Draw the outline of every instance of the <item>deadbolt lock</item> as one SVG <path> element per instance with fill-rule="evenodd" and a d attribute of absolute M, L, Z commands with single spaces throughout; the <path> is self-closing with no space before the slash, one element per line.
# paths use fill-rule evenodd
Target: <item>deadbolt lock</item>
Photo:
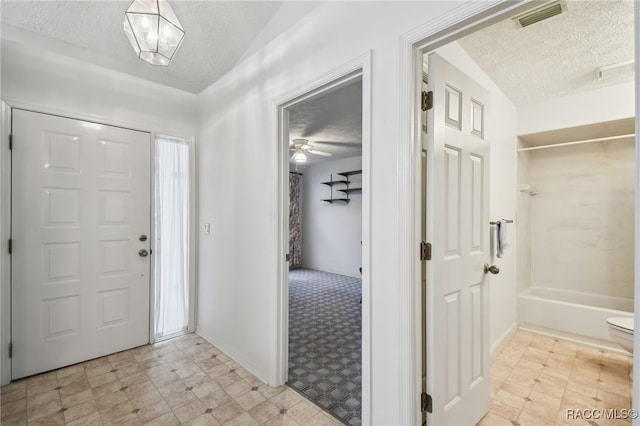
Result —
<path fill-rule="evenodd" d="M 144 234 L 143 234 L 139 236 L 139 240 L 143 242 L 147 240 L 147 236 Z"/>

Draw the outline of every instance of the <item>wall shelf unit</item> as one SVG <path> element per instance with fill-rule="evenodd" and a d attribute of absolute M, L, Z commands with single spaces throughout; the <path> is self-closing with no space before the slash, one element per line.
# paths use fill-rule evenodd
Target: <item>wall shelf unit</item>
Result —
<path fill-rule="evenodd" d="M 323 184 L 331 187 L 337 184 L 344 184 L 348 185 L 350 182 L 347 180 L 335 180 L 337 181 L 330 180 L 332 181 L 320 182 Z"/>
<path fill-rule="evenodd" d="M 350 201 L 350 199 L 346 198 L 332 198 L 330 199 L 323 199 L 322 201 L 328 202 L 328 203 L 332 204 L 335 202 L 343 202 L 347 205 Z"/>
<path fill-rule="evenodd" d="M 345 172 L 337 173 L 338 175 L 343 176 L 348 179 L 349 177 L 349 176 L 353 175 L 362 174 L 362 170 L 353 170 L 355 171 L 351 171 Z"/>
<path fill-rule="evenodd" d="M 348 194 L 353 192 L 357 192 L 362 191 L 362 188 L 347 188 L 345 189 L 338 189 L 339 192 L 342 192 Z"/>
<path fill-rule="evenodd" d="M 330 199 L 323 199 L 322 201 L 332 204 L 335 202 L 342 202 L 346 204 L 350 202 L 349 194 L 351 193 L 362 192 L 362 187 L 353 188 L 349 188 L 350 182 L 349 178 L 354 175 L 361 174 L 363 170 L 356 170 L 338 173 L 336 174 L 345 178 L 344 180 L 333 180 L 333 173 L 330 177 L 330 181 L 322 182 L 321 183 L 330 187 L 331 188 Z M 333 198 L 333 186 L 339 184 L 345 185 L 345 188 L 337 189 L 337 191 L 346 194 L 346 198 Z"/>

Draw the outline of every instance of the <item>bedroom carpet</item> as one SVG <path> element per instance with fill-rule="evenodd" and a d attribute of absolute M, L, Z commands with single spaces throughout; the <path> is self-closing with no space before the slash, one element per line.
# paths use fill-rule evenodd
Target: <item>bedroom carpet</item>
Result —
<path fill-rule="evenodd" d="M 306 269 L 296 269 L 289 271 L 289 380 L 287 384 L 327 411 L 348 424 L 357 425 L 361 423 L 361 279 Z"/>

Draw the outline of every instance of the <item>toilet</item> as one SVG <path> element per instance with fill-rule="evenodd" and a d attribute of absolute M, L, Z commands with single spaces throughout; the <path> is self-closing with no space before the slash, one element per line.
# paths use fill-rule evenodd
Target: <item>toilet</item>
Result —
<path fill-rule="evenodd" d="M 612 339 L 620 346 L 628 352 L 633 353 L 634 320 L 634 317 L 612 317 L 606 319 L 609 327 L 609 332 Z"/>

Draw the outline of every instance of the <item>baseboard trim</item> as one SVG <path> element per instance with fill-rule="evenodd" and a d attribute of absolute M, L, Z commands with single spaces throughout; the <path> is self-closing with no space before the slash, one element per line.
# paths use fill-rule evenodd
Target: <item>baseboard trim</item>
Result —
<path fill-rule="evenodd" d="M 200 326 L 196 326 L 195 333 L 224 353 L 243 368 L 266 384 L 269 384 L 267 380 L 259 374 L 257 373 L 257 369 L 242 356 L 238 354 L 235 350 L 228 345 L 223 340 L 216 338 L 212 332 Z"/>
<path fill-rule="evenodd" d="M 318 266 L 308 265 L 303 265 L 299 268 L 304 269 L 308 269 L 317 271 L 330 273 L 338 275 L 341 275 L 349 277 L 361 279 L 361 274 L 358 272 L 353 272 L 338 270 L 330 268 Z"/>
<path fill-rule="evenodd" d="M 508 344 L 511 339 L 516 333 L 518 330 L 518 323 L 514 322 L 500 338 L 491 346 L 490 353 L 490 360 L 492 363 L 500 353 L 504 347 Z"/>
<path fill-rule="evenodd" d="M 552 338 L 569 342 L 579 345 L 591 347 L 601 350 L 603 350 L 621 355 L 631 356 L 628 352 L 622 349 L 613 343 L 608 343 L 589 339 L 582 336 L 577 336 L 567 333 L 549 330 L 539 327 L 524 325 L 518 327 L 520 330 L 546 336 Z"/>

